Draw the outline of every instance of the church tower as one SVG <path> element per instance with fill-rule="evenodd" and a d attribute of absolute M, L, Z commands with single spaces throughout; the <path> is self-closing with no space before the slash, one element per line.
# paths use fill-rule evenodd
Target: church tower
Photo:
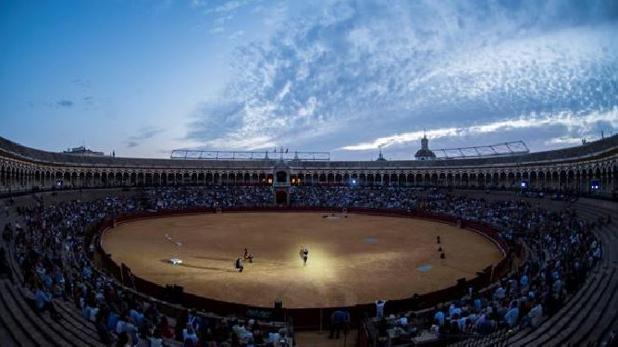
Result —
<path fill-rule="evenodd" d="M 428 146 L 428 140 L 425 134 L 421 140 L 421 149 L 418 150 L 415 155 L 416 160 L 432 160 L 436 159 L 436 156 L 433 151 L 430 150 Z"/>

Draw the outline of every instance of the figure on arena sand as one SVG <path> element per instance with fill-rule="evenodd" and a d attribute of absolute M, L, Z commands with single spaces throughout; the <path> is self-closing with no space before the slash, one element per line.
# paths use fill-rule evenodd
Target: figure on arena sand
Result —
<path fill-rule="evenodd" d="M 307 248 L 301 247 L 299 254 L 303 261 L 303 265 L 307 265 L 306 264 L 308 257 L 308 253 L 309 253 Z"/>
<path fill-rule="evenodd" d="M 244 268 L 242 259 L 240 257 L 236 259 L 235 264 L 235 268 L 238 272 L 242 272 Z"/>
<path fill-rule="evenodd" d="M 254 254 L 249 253 L 247 248 L 244 248 L 243 260 L 247 261 L 248 259 L 249 263 L 253 263 L 254 256 L 252 255 Z"/>

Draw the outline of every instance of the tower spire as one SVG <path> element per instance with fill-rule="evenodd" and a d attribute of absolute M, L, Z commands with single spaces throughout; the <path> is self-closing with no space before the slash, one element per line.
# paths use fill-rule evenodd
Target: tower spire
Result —
<path fill-rule="evenodd" d="M 421 140 L 421 149 L 426 150 L 428 150 L 428 140 L 425 134 L 424 136 Z"/>
<path fill-rule="evenodd" d="M 426 135 L 426 130 L 425 128 L 423 132 L 423 136 L 421 139 L 421 148 L 416 152 L 415 157 L 418 160 L 431 160 L 436 158 L 435 154 L 429 149 L 427 136 Z"/>
<path fill-rule="evenodd" d="M 384 159 L 382 151 L 382 147 L 381 145 L 377 147 L 379 147 L 379 155 L 377 159 L 377 161 L 385 161 L 385 157 Z"/>

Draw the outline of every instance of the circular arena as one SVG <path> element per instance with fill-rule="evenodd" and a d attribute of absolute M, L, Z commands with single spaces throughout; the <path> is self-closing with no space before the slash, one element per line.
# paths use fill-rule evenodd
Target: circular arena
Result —
<path fill-rule="evenodd" d="M 372 303 L 379 299 L 404 299 L 415 293 L 422 294 L 449 287 L 459 279 L 476 277 L 476 273 L 501 261 L 505 254 L 493 241 L 482 234 L 437 221 L 422 220 L 397 216 L 351 213 L 290 212 L 244 212 L 174 216 L 128 221 L 105 233 L 102 239 L 102 246 L 115 262 L 126 264 L 135 275 L 162 285 L 173 283 L 182 286 L 186 292 L 218 300 L 270 308 L 277 299 L 288 308 L 341 307 Z M 251 262 L 245 261 L 243 273 L 239 273 L 233 266 L 235 259 L 242 255 L 245 246 L 255 258 Z M 307 248 L 311 253 L 305 265 L 298 254 L 300 248 Z M 182 259 L 182 263 L 175 265 L 169 263 L 172 258 Z M 447 251 L 449 255 L 443 259 L 439 256 Z"/>
<path fill-rule="evenodd" d="M 490 158 L 402 161 L 305 161 L 293 159 L 232 160 L 171 160 L 77 155 L 36 150 L 0 137 L 0 173 L 3 233 L 0 256 L 0 333 L 4 345 L 111 346 L 129 334 L 134 342 L 162 341 L 165 345 L 180 346 L 188 333 L 205 346 L 341 346 L 343 341 L 326 337 L 343 333 L 350 346 L 483 345 L 601 345 L 611 343 L 618 320 L 618 275 L 616 271 L 618 136 L 614 136 L 567 149 Z M 307 264 L 303 265 L 300 248 L 308 249 Z M 234 265 L 240 257 L 243 272 Z"/>

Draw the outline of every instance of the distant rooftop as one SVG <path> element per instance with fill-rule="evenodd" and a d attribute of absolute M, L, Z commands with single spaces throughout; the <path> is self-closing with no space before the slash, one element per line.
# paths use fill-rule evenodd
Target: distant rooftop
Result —
<path fill-rule="evenodd" d="M 65 154 L 75 155 L 80 156 L 104 156 L 104 153 L 102 152 L 97 151 L 93 151 L 89 149 L 84 146 L 80 146 L 78 147 L 70 148 L 62 152 Z"/>

